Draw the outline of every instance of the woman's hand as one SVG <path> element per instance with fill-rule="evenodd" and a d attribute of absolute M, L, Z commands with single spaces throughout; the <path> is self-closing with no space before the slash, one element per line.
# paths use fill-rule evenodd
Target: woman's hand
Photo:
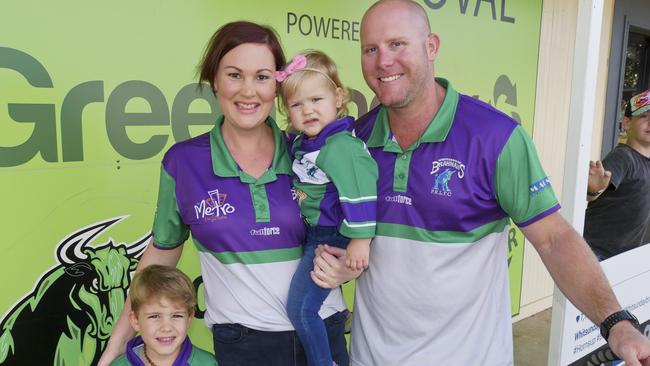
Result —
<path fill-rule="evenodd" d="M 321 244 L 316 248 L 314 260 L 314 269 L 310 274 L 313 281 L 319 286 L 325 288 L 335 288 L 346 282 L 356 278 L 361 274 L 362 269 L 352 270 L 346 266 L 346 250 L 324 244 Z"/>
<path fill-rule="evenodd" d="M 106 348 L 103 352 L 98 362 L 97 366 L 110 366 L 110 364 L 122 354 L 125 353 L 126 347 L 126 341 L 118 341 L 115 333 L 111 338 Z M 129 329 L 121 331 L 121 333 L 126 335 L 130 334 L 130 324 Z M 118 325 L 114 326 L 117 327 Z"/>

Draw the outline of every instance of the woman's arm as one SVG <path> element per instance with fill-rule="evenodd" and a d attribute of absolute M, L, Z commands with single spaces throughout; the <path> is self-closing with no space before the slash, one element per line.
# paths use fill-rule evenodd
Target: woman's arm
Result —
<path fill-rule="evenodd" d="M 125 352 L 127 342 L 135 335 L 135 331 L 131 328 L 128 317 L 131 310 L 130 297 L 127 295 L 120 317 L 113 327 L 112 334 L 102 355 L 97 366 L 109 366 L 113 360 Z M 150 241 L 136 269 L 136 273 L 140 271 L 144 268 L 152 264 L 159 264 L 163 265 L 176 266 L 182 253 L 183 244 L 173 249 L 165 250 L 156 248 L 153 244 L 153 241 Z"/>

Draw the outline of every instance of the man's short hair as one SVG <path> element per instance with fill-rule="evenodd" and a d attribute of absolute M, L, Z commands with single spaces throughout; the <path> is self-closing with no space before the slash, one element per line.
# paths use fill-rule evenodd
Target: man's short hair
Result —
<path fill-rule="evenodd" d="M 142 305 L 151 301 L 159 301 L 162 297 L 187 309 L 188 314 L 193 314 L 196 303 L 196 294 L 191 280 L 182 272 L 174 267 L 154 264 L 148 266 L 134 276 L 129 291 L 132 311 L 137 314 Z"/>

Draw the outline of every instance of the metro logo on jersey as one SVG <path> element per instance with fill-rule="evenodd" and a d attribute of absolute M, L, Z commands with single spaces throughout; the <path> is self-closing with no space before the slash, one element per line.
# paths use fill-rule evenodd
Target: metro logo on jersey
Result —
<path fill-rule="evenodd" d="M 229 203 L 225 203 L 228 195 L 224 193 L 220 193 L 218 189 L 208 191 L 209 198 L 202 200 L 194 205 L 196 219 L 204 219 L 210 221 L 225 219 L 227 215 L 235 212 L 235 207 Z"/>

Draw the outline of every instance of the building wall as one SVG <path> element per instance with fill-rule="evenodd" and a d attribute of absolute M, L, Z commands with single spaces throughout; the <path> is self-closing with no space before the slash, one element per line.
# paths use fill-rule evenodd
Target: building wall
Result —
<path fill-rule="evenodd" d="M 535 115 L 533 138 L 543 165 L 552 182 L 559 200 L 562 196 L 564 167 L 565 156 L 571 89 L 575 37 L 578 12 L 577 1 L 555 0 L 545 0 L 543 5 Z M 522 283 L 522 294 L 520 314 L 513 321 L 525 318 L 551 306 L 554 284 L 537 253 L 527 241 L 524 253 L 524 267 Z M 614 0 L 605 0 L 600 60 L 597 96 L 596 115 L 593 128 L 592 149 L 592 159 L 598 158 L 602 139 L 602 125 L 607 75 L 607 69 Z"/>

